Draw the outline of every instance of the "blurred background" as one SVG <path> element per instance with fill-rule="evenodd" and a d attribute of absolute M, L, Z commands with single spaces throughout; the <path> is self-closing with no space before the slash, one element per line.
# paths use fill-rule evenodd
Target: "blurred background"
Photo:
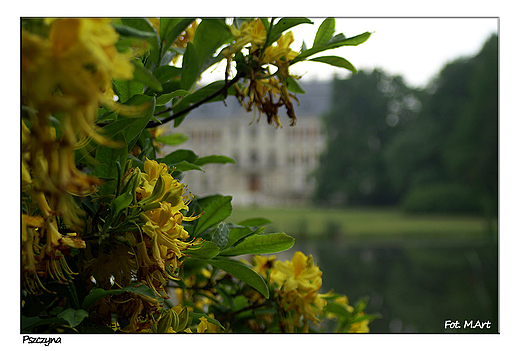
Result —
<path fill-rule="evenodd" d="M 413 19 L 413 30 L 409 30 L 412 19 L 337 19 L 336 30 L 348 36 L 376 30 L 367 42 L 346 52 L 331 54 L 344 56 L 360 70 L 356 75 L 336 71 L 317 63 L 301 70 L 304 94 L 298 94 L 297 125 L 289 128 L 289 119 L 281 114 L 283 129 L 268 125 L 263 118 L 257 125 L 232 96 L 223 102 L 204 105 L 190 114 L 182 125 L 164 133 L 182 133 L 190 139 L 176 148 L 190 148 L 199 155 L 223 154 L 235 159 L 237 164 L 207 165 L 204 172 L 189 171 L 183 180 L 194 194 L 201 196 L 218 193 L 233 196 L 233 222 L 252 217 L 266 217 L 272 221 L 266 232 L 283 231 L 296 238 L 295 248 L 277 255 L 281 259 L 290 259 L 296 249 L 312 255 L 323 272 L 323 293 L 331 290 L 347 295 L 352 303 L 363 297 L 369 297 L 368 312 L 382 315 L 370 324 L 371 333 L 445 333 L 444 322 L 450 320 L 491 321 L 491 329 L 461 329 L 456 332 L 498 333 L 498 19 Z M 305 41 L 312 43 L 312 39 L 302 32 Z"/>

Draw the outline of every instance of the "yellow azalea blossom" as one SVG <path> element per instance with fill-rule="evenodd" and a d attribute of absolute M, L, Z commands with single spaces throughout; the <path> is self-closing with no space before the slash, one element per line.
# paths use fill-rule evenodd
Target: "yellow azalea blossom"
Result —
<path fill-rule="evenodd" d="M 22 70 L 22 102 L 27 108 L 24 112 L 24 118 L 30 121 L 30 129 L 23 126 L 23 157 L 22 164 L 23 186 L 31 185 L 32 193 L 42 193 L 48 198 L 53 213 L 62 217 L 67 225 L 78 226 L 82 223 L 79 217 L 81 210 L 74 204 L 71 194 L 83 195 L 92 191 L 95 186 L 100 184 L 100 181 L 77 170 L 74 161 L 75 148 L 79 139 L 91 137 L 99 143 L 107 143 L 106 139 L 97 134 L 94 124 L 100 104 L 116 106 L 112 100 L 112 79 L 129 79 L 133 77 L 133 66 L 126 55 L 119 53 L 115 46 L 118 36 L 111 24 L 111 19 L 89 18 L 63 18 L 45 22 L 50 25 L 47 38 L 22 30 L 21 66 Z M 61 137 L 57 140 L 55 130 L 50 125 L 51 116 L 60 114 Z"/>
<path fill-rule="evenodd" d="M 273 45 L 267 48 L 266 49 L 264 54 L 261 58 L 260 62 L 261 64 L 272 63 L 278 65 L 282 62 L 282 58 L 286 59 L 283 61 L 290 61 L 297 57 L 298 53 L 294 51 L 289 47 L 294 41 L 293 33 L 290 31 L 280 37 L 277 41 L 277 45 L 275 46 Z"/>
<path fill-rule="evenodd" d="M 309 321 L 319 322 L 318 316 L 322 311 L 326 304 L 325 295 L 319 294 L 319 290 L 322 284 L 322 272 L 314 263 L 312 255 L 305 256 L 301 251 L 295 252 L 291 261 L 276 261 L 274 257 L 264 258 L 260 256 L 255 256 L 253 263 L 253 269 L 260 273 L 270 269 L 270 282 L 275 284 L 275 290 L 279 305 L 288 312 L 292 313 L 292 321 L 284 320 L 282 324 L 285 331 L 293 331 L 295 327 L 301 327 L 303 332 L 309 332 Z"/>
<path fill-rule="evenodd" d="M 267 276 L 267 271 L 273 268 L 276 258 L 275 254 L 268 257 L 259 255 L 256 255 L 252 257 L 253 269 L 254 270 L 261 275 L 266 278 Z"/>
<path fill-rule="evenodd" d="M 249 113 L 254 109 L 255 114 L 253 121 L 257 118 L 256 114 L 258 110 L 258 123 L 263 112 L 267 117 L 268 124 L 276 123 L 277 127 L 282 127 L 278 113 L 280 107 L 285 106 L 289 117 L 291 120 L 291 126 L 296 123 L 296 116 L 294 110 L 293 103 L 291 99 L 295 99 L 294 95 L 290 94 L 285 84 L 284 85 L 277 76 L 261 79 L 252 79 L 243 91 L 235 84 L 236 91 L 236 95 L 239 101 Z"/>
<path fill-rule="evenodd" d="M 112 100 L 111 79 L 132 79 L 134 68 L 128 57 L 118 52 L 114 45 L 118 39 L 118 35 L 110 24 L 112 20 L 96 18 L 92 19 L 74 18 L 70 19 L 59 19 L 52 22 L 48 40 L 22 30 L 22 92 L 29 106 L 33 105 L 40 113 L 45 112 L 65 111 L 75 114 L 76 124 L 84 133 L 92 134 L 91 127 L 87 128 L 95 119 L 95 110 L 99 103 L 105 103 L 111 106 L 115 106 Z M 55 92 L 59 88 L 59 95 Z"/>
<path fill-rule="evenodd" d="M 183 220 L 189 220 L 194 218 L 192 217 L 186 218 L 168 202 L 162 202 L 160 208 L 147 211 L 143 217 L 147 220 L 141 229 L 149 238 L 153 258 L 161 268 L 169 267 L 173 272 L 181 265 L 180 259 L 184 256 L 183 251 L 200 241 L 193 240 L 188 241 L 189 235 L 182 225 Z M 169 274 L 170 278 L 175 279 L 175 277 Z"/>
<path fill-rule="evenodd" d="M 370 320 L 366 319 L 360 322 L 354 323 L 350 326 L 349 333 L 369 333 L 370 331 L 369 326 L 368 328 L 369 321 Z M 362 315 L 365 313 L 361 312 L 360 315 Z"/>
<path fill-rule="evenodd" d="M 164 184 L 164 190 L 157 196 L 158 200 L 162 199 L 164 196 L 168 196 L 165 200 L 177 207 L 173 208 L 177 211 L 184 209 L 184 210 L 188 209 L 187 203 L 189 203 L 190 199 L 183 196 L 187 188 L 170 175 L 167 164 L 159 163 L 154 160 L 146 159 L 144 165 L 145 173 L 141 173 L 141 179 L 138 187 L 136 191 L 140 199 L 146 199 L 151 195 L 160 176 Z"/>
<path fill-rule="evenodd" d="M 203 316 L 199 318 L 200 322 L 198 326 L 197 327 L 197 333 L 203 333 L 208 329 L 208 325 L 207 318 L 206 318 Z"/>
<path fill-rule="evenodd" d="M 348 327 L 345 331 L 349 333 L 369 333 L 369 329 L 368 324 L 369 326 L 370 320 L 366 319 L 359 322 L 348 325 Z M 347 296 L 343 295 L 336 297 L 333 301 L 338 304 L 343 306 L 346 310 L 352 313 L 355 310 L 353 306 L 349 305 L 349 301 Z M 329 312 L 326 317 L 329 319 L 337 319 L 338 315 Z M 364 315 L 364 312 L 359 312 L 359 313 L 352 317 L 354 318 Z M 321 296 L 325 297 L 329 296 L 334 292 L 330 292 Z"/>
<path fill-rule="evenodd" d="M 276 270 L 272 275 L 272 279 L 286 292 L 298 290 L 308 292 L 313 292 L 318 291 L 321 287 L 322 280 L 321 279 L 322 273 L 317 266 L 314 265 L 312 255 L 306 257 L 302 252 L 297 251 L 290 262 L 288 261 L 283 262 L 279 261 L 274 262 Z"/>
<path fill-rule="evenodd" d="M 144 163 L 144 173 L 137 168 L 125 175 L 123 182 L 127 183 L 138 177 L 136 192 L 139 203 L 146 209 L 140 216 L 142 223 L 140 239 L 137 244 L 135 257 L 138 268 L 138 279 L 145 282 L 159 294 L 167 297 L 164 287 L 168 279 L 180 279 L 174 274 L 180 267 L 186 249 L 200 242 L 199 238 L 190 240 L 189 234 L 183 227 L 182 222 L 195 220 L 199 216 L 191 217 L 186 217 L 179 211 L 188 210 L 188 205 L 191 200 L 191 196 L 185 194 L 187 187 L 173 178 L 167 165 L 147 158 Z"/>
<path fill-rule="evenodd" d="M 241 50 L 244 46 L 248 44 L 252 44 L 252 48 L 251 51 L 255 51 L 261 46 L 265 43 L 266 37 L 266 31 L 264 25 L 260 19 L 256 19 L 251 22 L 243 22 L 239 30 L 233 26 L 229 27 L 231 32 L 235 39 L 235 41 L 232 47 L 232 52 L 237 52 Z"/>

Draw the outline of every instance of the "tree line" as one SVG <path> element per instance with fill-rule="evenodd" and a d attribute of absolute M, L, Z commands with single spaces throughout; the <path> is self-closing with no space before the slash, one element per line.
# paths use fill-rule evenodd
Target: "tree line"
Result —
<path fill-rule="evenodd" d="M 460 58 L 446 65 L 425 89 L 415 89 L 407 86 L 401 76 L 390 76 L 378 68 L 370 72 L 361 71 L 347 79 L 334 79 L 329 110 L 323 117 L 328 137 L 327 146 L 321 157 L 320 168 L 314 173 L 318 184 L 314 198 L 320 203 L 345 206 L 356 205 L 384 206 L 397 204 L 407 211 L 474 213 L 496 216 L 498 212 L 498 36 L 492 34 L 475 57 Z"/>

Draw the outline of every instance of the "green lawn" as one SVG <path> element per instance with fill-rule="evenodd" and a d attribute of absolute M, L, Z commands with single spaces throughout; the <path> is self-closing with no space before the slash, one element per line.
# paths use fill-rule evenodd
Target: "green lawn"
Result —
<path fill-rule="evenodd" d="M 484 234 L 487 227 L 485 220 L 477 217 L 442 215 L 410 215 L 393 208 L 321 209 L 315 208 L 234 208 L 230 221 L 237 223 L 244 219 L 258 217 L 264 217 L 274 222 L 267 227 L 267 232 L 282 231 L 295 236 L 305 233 L 311 237 L 326 235 L 334 228 L 338 228 L 340 233 L 344 236 L 351 237 L 368 236 L 372 237 L 376 236 L 399 237 L 411 235 L 415 236 L 436 237 L 442 236 L 463 238 L 481 238 Z"/>

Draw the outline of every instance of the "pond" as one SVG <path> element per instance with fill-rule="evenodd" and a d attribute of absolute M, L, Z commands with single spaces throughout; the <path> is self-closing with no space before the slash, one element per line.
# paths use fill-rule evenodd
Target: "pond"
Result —
<path fill-rule="evenodd" d="M 290 257 L 295 250 L 313 254 L 315 261 L 323 272 L 323 281 L 322 292 L 334 291 L 348 296 L 352 306 L 358 298 L 368 296 L 370 299 L 366 311 L 370 313 L 378 313 L 382 316 L 370 324 L 371 333 L 497 333 L 499 329 L 498 320 L 498 247 L 495 239 L 486 238 L 472 241 L 436 240 L 429 239 L 382 242 L 376 240 L 348 242 L 348 238 L 329 238 L 325 240 L 297 238 L 295 246 L 281 258 Z M 444 328 L 451 324 L 447 321 L 459 322 L 460 328 Z"/>

